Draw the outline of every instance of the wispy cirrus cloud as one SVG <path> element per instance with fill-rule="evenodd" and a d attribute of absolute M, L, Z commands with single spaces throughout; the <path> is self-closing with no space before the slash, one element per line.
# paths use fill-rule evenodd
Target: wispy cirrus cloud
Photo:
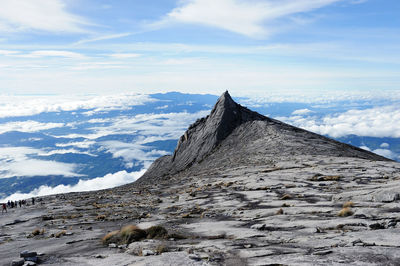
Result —
<path fill-rule="evenodd" d="M 70 12 L 67 11 L 65 2 L 61 0 L 37 0 L 33 1 L 27 0 L 1 0 L 0 17 L 0 32 L 35 31 L 41 31 L 57 33 L 80 33 L 85 32 L 84 26 L 90 24 L 87 20 Z"/>
<path fill-rule="evenodd" d="M 132 33 L 118 33 L 114 34 L 100 35 L 95 37 L 83 39 L 78 41 L 73 44 L 75 45 L 80 45 L 82 44 L 106 40 L 117 39 L 125 37 L 132 35 Z"/>
<path fill-rule="evenodd" d="M 67 58 L 82 59 L 86 57 L 82 54 L 75 52 L 68 51 L 62 50 L 39 50 L 37 51 L 33 51 L 29 53 L 25 54 L 17 54 L 16 56 L 29 58 L 33 58 L 52 57 L 62 57 Z"/>
<path fill-rule="evenodd" d="M 265 37 L 275 30 L 269 24 L 274 23 L 276 20 L 300 13 L 305 13 L 342 0 L 285 0 L 281 1 L 265 0 L 255 0 L 251 1 L 237 0 L 187 0 L 181 1 L 179 6 L 172 10 L 159 24 L 174 23 L 187 23 L 203 25 L 218 28 L 251 37 L 260 38 Z"/>

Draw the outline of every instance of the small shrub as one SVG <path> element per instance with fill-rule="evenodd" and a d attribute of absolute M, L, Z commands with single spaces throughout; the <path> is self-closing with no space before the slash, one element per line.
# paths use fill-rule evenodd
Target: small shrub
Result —
<path fill-rule="evenodd" d="M 106 216 L 104 215 L 97 215 L 95 219 L 101 221 L 105 220 L 106 218 Z"/>
<path fill-rule="evenodd" d="M 121 230 L 117 230 L 109 233 L 105 235 L 102 239 L 103 245 L 107 245 L 111 243 L 120 244 L 129 244 L 133 242 L 142 240 L 147 238 L 150 239 L 165 239 L 169 238 L 184 239 L 185 237 L 176 234 L 168 235 L 168 231 L 164 227 L 160 226 L 153 226 L 145 230 L 141 229 L 134 225 L 126 225 Z"/>
<path fill-rule="evenodd" d="M 145 230 L 143 230 L 134 225 L 128 225 L 124 227 L 123 227 L 119 233 L 121 240 L 123 244 L 127 244 L 144 239 L 145 239 L 147 235 Z"/>
<path fill-rule="evenodd" d="M 288 194 L 284 194 L 280 199 L 281 200 L 287 200 L 292 199 L 292 196 Z"/>
<path fill-rule="evenodd" d="M 276 213 L 276 215 L 280 215 L 284 214 L 284 212 L 282 208 L 280 208 Z"/>
<path fill-rule="evenodd" d="M 345 202 L 343 205 L 343 208 L 353 207 L 354 206 L 354 202 L 351 201 L 347 201 L 349 202 Z"/>
<path fill-rule="evenodd" d="M 164 227 L 160 226 L 153 226 L 147 229 L 146 228 L 147 238 L 150 239 L 155 239 L 153 238 L 161 239 L 165 238 L 168 236 L 168 232 Z"/>
<path fill-rule="evenodd" d="M 40 235 L 40 231 L 41 233 L 40 229 L 36 229 L 32 231 L 31 235 L 34 236 Z"/>
<path fill-rule="evenodd" d="M 60 238 L 60 237 L 65 235 L 66 234 L 66 230 L 61 230 L 63 231 L 60 231 L 57 233 L 55 235 L 56 238 Z"/>
<path fill-rule="evenodd" d="M 105 245 L 107 245 L 111 243 L 115 243 L 120 241 L 119 238 L 119 230 L 115 230 L 117 231 L 113 231 L 105 235 L 102 239 L 102 243 Z"/>
<path fill-rule="evenodd" d="M 156 250 L 157 254 L 161 254 L 165 252 L 168 252 L 168 248 L 164 245 L 160 245 L 158 246 L 157 246 Z"/>
<path fill-rule="evenodd" d="M 325 176 L 324 179 L 326 181 L 339 181 L 342 177 L 343 176 L 335 175 L 331 175 L 329 176 Z"/>
<path fill-rule="evenodd" d="M 182 218 L 191 218 L 193 217 L 189 214 L 191 213 L 184 213 L 186 214 L 182 214 Z"/>
<path fill-rule="evenodd" d="M 350 209 L 352 208 L 347 207 L 343 208 L 343 209 L 339 211 L 338 216 L 343 217 L 345 217 L 353 215 L 355 213 Z"/>

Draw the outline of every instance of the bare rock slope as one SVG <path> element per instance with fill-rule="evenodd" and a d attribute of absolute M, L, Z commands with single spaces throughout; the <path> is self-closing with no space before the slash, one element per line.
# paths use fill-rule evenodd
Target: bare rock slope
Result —
<path fill-rule="evenodd" d="M 159 158 L 136 183 L 101 191 L 65 194 L 46 197 L 36 205 L 11 210 L 0 217 L 0 264 L 9 265 L 23 250 L 36 251 L 41 254 L 39 262 L 46 265 L 400 265 L 400 164 L 374 154 L 274 120 L 251 111 L 235 103 L 226 91 L 220 98 L 209 116 L 198 121 L 182 136 L 173 155 Z M 144 230 L 157 224 L 169 232 L 156 239 L 149 234 L 126 245 L 119 243 L 102 244 L 100 240 L 105 234 L 133 224 Z"/>

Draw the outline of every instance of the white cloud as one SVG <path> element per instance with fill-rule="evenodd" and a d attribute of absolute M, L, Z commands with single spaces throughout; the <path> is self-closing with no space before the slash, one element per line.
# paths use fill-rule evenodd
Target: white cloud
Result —
<path fill-rule="evenodd" d="M 7 56 L 19 54 L 19 51 L 7 50 L 0 50 L 0 55 Z"/>
<path fill-rule="evenodd" d="M 72 164 L 62 163 L 54 161 L 48 161 L 32 159 L 26 159 L 28 160 L 3 163 L 0 167 L 0 171 L 4 171 L 8 174 L 4 174 L 3 178 L 7 177 L 18 176 L 44 176 L 57 175 L 69 177 L 78 176 L 82 176 L 74 172 L 78 165 Z"/>
<path fill-rule="evenodd" d="M 325 135 L 328 135 L 335 138 L 353 134 L 359 136 L 382 137 L 388 137 L 399 138 L 400 136 L 400 115 L 400 110 L 397 105 L 378 107 L 362 110 L 352 110 L 339 114 L 329 115 L 319 119 L 316 117 L 308 117 L 296 116 L 282 119 L 287 122 L 314 132 Z"/>
<path fill-rule="evenodd" d="M 92 130 L 94 130 L 96 134 L 109 135 L 110 132 L 120 134 L 136 134 L 146 136 L 162 136 L 168 139 L 177 139 L 186 129 L 188 125 L 200 117 L 206 116 L 209 112 L 208 110 L 190 113 L 185 112 L 177 113 L 153 114 L 142 114 L 131 117 L 120 117 L 113 120 L 112 124 L 104 127 L 93 127 Z"/>
<path fill-rule="evenodd" d="M 113 53 L 115 54 L 111 54 L 108 56 L 115 58 L 123 59 L 132 58 L 136 58 L 141 56 L 140 54 L 134 53 Z"/>
<path fill-rule="evenodd" d="M 68 177 L 82 176 L 74 172 L 79 167 L 75 164 L 64 163 L 53 161 L 49 161 L 34 159 L 30 158 L 29 155 L 34 155 L 45 154 L 46 152 L 42 150 L 26 147 L 0 147 L 0 168 L 1 178 L 7 178 L 15 176 L 37 176 L 60 175 Z"/>
<path fill-rule="evenodd" d="M 360 148 L 366 150 L 367 151 L 371 151 L 371 149 L 369 147 L 365 146 L 360 146 Z"/>
<path fill-rule="evenodd" d="M 271 24 L 277 20 L 283 18 L 296 14 L 308 12 L 328 5 L 341 0 L 284 0 L 280 1 L 268 0 L 254 0 L 250 1 L 242 0 L 187 0 L 181 2 L 180 6 L 174 9 L 170 12 L 162 23 L 175 22 L 199 24 L 218 28 L 244 35 L 257 38 L 264 37 L 273 31 L 271 26 L 265 26 Z"/>
<path fill-rule="evenodd" d="M 67 154 L 71 153 L 74 154 L 85 154 L 94 157 L 98 155 L 94 155 L 88 152 L 81 151 L 74 149 L 70 148 L 72 149 L 68 149 L 52 150 L 37 154 L 40 156 L 50 156 L 56 154 Z"/>
<path fill-rule="evenodd" d="M 17 200 L 48 195 L 73 192 L 86 191 L 91 191 L 110 188 L 122 185 L 136 181 L 139 177 L 143 175 L 146 170 L 144 169 L 137 172 L 131 172 L 121 171 L 116 173 L 110 174 L 105 175 L 104 177 L 100 177 L 89 180 L 81 180 L 75 185 L 59 185 L 55 187 L 43 186 L 33 190 L 29 193 L 16 193 L 10 196 L 0 200 L 0 202 L 5 202 L 9 200 Z"/>
<path fill-rule="evenodd" d="M 298 109 L 300 110 L 296 110 L 292 112 L 292 115 L 305 115 L 311 113 L 312 113 L 314 112 L 308 109 Z"/>
<path fill-rule="evenodd" d="M 86 57 L 82 54 L 75 52 L 59 50 L 39 50 L 37 51 L 33 51 L 27 54 L 16 54 L 20 57 L 34 58 L 49 57 L 62 57 L 67 58 L 82 59 Z"/>
<path fill-rule="evenodd" d="M 0 31 L 13 32 L 20 31 L 35 30 L 59 33 L 61 32 L 76 33 L 84 32 L 83 26 L 89 23 L 84 19 L 67 11 L 64 1 L 60 0 L 37 0 L 33 1 L 27 0 L 1 0 L 0 17 Z"/>
<path fill-rule="evenodd" d="M 144 114 L 140 114 L 132 117 L 122 116 L 114 118 L 100 119 L 92 119 L 87 122 L 92 123 L 109 123 L 109 125 L 103 126 L 95 126 L 87 128 L 92 131 L 92 133 L 84 134 L 73 133 L 67 135 L 53 136 L 59 138 L 84 138 L 88 140 L 92 140 L 109 135 L 116 134 L 133 134 L 146 137 L 145 139 L 155 138 L 159 140 L 177 139 L 185 131 L 189 124 L 194 122 L 197 118 L 207 116 L 210 110 L 205 110 L 194 113 L 180 112 L 182 113 Z M 66 146 L 66 144 L 57 144 L 58 147 Z M 139 144 L 143 144 L 148 142 L 140 141 Z"/>
<path fill-rule="evenodd" d="M 382 148 L 389 148 L 390 145 L 387 143 L 383 143 L 379 146 Z"/>
<path fill-rule="evenodd" d="M 55 146 L 58 147 L 75 147 L 83 149 L 87 149 L 88 148 L 97 142 L 90 140 L 83 140 L 85 141 L 76 142 L 60 143 L 56 143 Z"/>
<path fill-rule="evenodd" d="M 144 168 L 148 168 L 153 161 L 161 156 L 168 154 L 168 152 L 160 150 L 153 149 L 153 148 L 136 143 L 126 143 L 118 141 L 105 141 L 99 143 L 102 147 L 106 149 L 106 151 L 112 153 L 114 158 L 121 157 L 127 163 L 127 167 L 132 167 L 133 165 L 131 164 L 133 160 L 136 160 L 144 163 Z"/>
<path fill-rule="evenodd" d="M 387 149 L 376 149 L 372 151 L 377 154 L 393 160 L 399 159 L 399 155 Z"/>
<path fill-rule="evenodd" d="M 29 120 L 25 121 L 20 121 L 10 122 L 2 124 L 0 124 L 0 134 L 11 131 L 28 132 L 32 133 L 33 132 L 55 128 L 59 128 L 64 126 L 64 123 L 45 123 Z"/>
<path fill-rule="evenodd" d="M 100 96 L 78 95 L 73 96 L 69 95 L 45 96 L 24 96 L 0 95 L 0 118 L 5 117 L 30 116 L 46 112 L 72 111 L 82 109 L 95 109 L 90 113 L 92 114 L 103 111 L 118 110 L 124 110 L 136 105 L 142 105 L 148 102 L 157 101 L 148 95 L 140 94 L 118 94 L 116 95 L 104 95 Z"/>

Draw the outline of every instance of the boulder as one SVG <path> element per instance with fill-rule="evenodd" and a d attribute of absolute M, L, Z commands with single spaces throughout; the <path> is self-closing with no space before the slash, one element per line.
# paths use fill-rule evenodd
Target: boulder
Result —
<path fill-rule="evenodd" d="M 24 265 L 25 260 L 24 259 L 20 259 L 18 260 L 14 260 L 11 262 L 11 266 L 20 266 Z"/>
<path fill-rule="evenodd" d="M 22 251 L 20 254 L 20 257 L 23 258 L 35 257 L 37 256 L 37 252 L 25 250 L 26 251 Z"/>

